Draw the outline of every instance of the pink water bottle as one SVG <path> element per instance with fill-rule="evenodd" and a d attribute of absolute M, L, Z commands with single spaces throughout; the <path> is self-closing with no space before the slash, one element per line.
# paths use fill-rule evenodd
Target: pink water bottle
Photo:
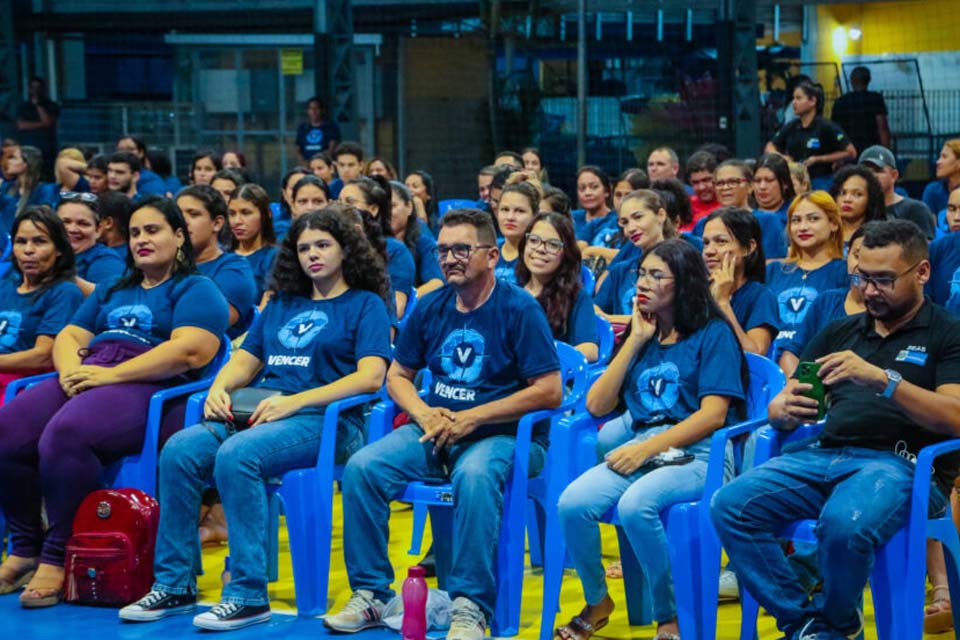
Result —
<path fill-rule="evenodd" d="M 425 640 L 427 627 L 426 616 L 426 608 L 428 596 L 428 589 L 425 579 L 425 570 L 422 566 L 416 565 L 408 568 L 408 576 L 405 580 L 402 587 L 403 615 L 401 634 L 403 640 Z"/>

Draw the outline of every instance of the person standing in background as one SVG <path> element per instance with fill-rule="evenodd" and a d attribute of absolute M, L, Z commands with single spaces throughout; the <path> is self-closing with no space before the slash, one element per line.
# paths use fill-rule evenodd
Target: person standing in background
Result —
<path fill-rule="evenodd" d="M 45 79 L 35 76 L 29 80 L 27 100 L 21 103 L 17 110 L 16 123 L 18 134 L 18 140 L 21 145 L 31 145 L 41 150 L 44 170 L 43 180 L 51 180 L 57 148 L 57 121 L 61 107 L 48 97 Z"/>
<path fill-rule="evenodd" d="M 297 129 L 296 144 L 302 161 L 305 165 L 313 155 L 322 152 L 332 152 L 341 138 L 341 131 L 335 122 L 327 120 L 327 109 L 319 97 L 312 97 L 307 102 L 307 122 L 301 123 Z"/>
<path fill-rule="evenodd" d="M 867 67 L 858 66 L 851 71 L 850 79 L 851 91 L 840 96 L 834 103 L 831 118 L 847 135 L 857 150 L 864 150 L 877 144 L 890 149 L 890 133 L 885 102 L 881 93 L 867 90 L 872 76 Z"/>

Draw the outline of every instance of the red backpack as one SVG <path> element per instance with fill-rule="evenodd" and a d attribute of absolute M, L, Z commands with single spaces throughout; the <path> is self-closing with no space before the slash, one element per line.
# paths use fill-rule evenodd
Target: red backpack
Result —
<path fill-rule="evenodd" d="M 146 594 L 152 586 L 154 550 L 159 518 L 159 505 L 154 498 L 137 489 L 108 489 L 91 492 L 82 502 L 76 513 L 73 525 L 73 534 L 66 544 L 65 581 L 65 599 L 69 602 L 92 605 L 121 606 L 134 602 Z"/>

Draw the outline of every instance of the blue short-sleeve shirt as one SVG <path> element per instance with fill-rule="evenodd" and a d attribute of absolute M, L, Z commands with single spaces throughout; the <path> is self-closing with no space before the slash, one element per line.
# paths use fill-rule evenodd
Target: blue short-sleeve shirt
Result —
<path fill-rule="evenodd" d="M 519 287 L 498 280 L 487 302 L 465 314 L 456 308 L 456 291 L 451 287 L 445 286 L 427 295 L 418 303 L 406 325 L 397 336 L 395 359 L 401 365 L 414 371 L 428 366 L 433 378 L 426 401 L 429 406 L 440 406 L 459 411 L 504 398 L 526 387 L 527 380 L 559 369 L 559 359 L 547 319 L 538 301 Z M 497 434 L 516 434 L 516 422 L 480 426 L 468 439 L 477 439 Z M 546 425 L 537 425 L 535 437 L 545 443 L 547 435 Z"/>
<path fill-rule="evenodd" d="M 737 321 L 745 333 L 752 329 L 765 326 L 770 328 L 775 336 L 779 329 L 780 325 L 777 309 L 776 299 L 772 292 L 763 284 L 755 281 L 747 281 L 731 295 L 731 306 Z"/>
<path fill-rule="evenodd" d="M 700 400 L 706 395 L 718 395 L 740 400 L 745 398 L 744 388 L 739 374 L 742 352 L 733 330 L 724 320 L 715 319 L 708 322 L 704 327 L 674 344 L 664 345 L 655 337 L 647 343 L 630 367 L 621 392 L 632 419 L 642 425 L 676 424 L 700 409 Z M 709 447 L 709 436 L 695 444 L 685 447 L 693 453 L 704 453 Z M 729 411 L 726 424 L 736 421 L 736 411 Z"/>
<path fill-rule="evenodd" d="M 581 289 L 568 316 L 566 333 L 558 339 L 574 347 L 580 344 L 587 343 L 599 344 L 596 317 L 593 306 L 593 299 L 585 289 Z"/>
<path fill-rule="evenodd" d="M 778 345 L 780 352 L 789 352 L 797 356 L 801 354 L 804 348 L 815 335 L 828 324 L 834 320 L 846 317 L 845 303 L 849 288 L 839 288 L 822 291 L 811 304 L 801 323 L 791 334 L 788 338 Z"/>
<path fill-rule="evenodd" d="M 932 269 L 931 276 L 925 286 L 926 293 L 930 296 L 935 303 L 945 307 L 952 315 L 960 315 L 960 232 L 953 232 L 931 243 L 929 250 L 929 257 Z"/>
<path fill-rule="evenodd" d="M 127 268 L 124 260 L 113 250 L 100 243 L 95 243 L 92 247 L 76 255 L 76 273 L 79 278 L 96 284 L 119 277 Z"/>
<path fill-rule="evenodd" d="M 630 262 L 635 269 L 642 255 L 642 249 L 630 242 L 626 242 L 621 247 L 616 255 L 608 264 L 608 269 L 623 262 Z M 700 250 L 702 251 L 702 240 Z"/>
<path fill-rule="evenodd" d="M 845 260 L 835 259 L 812 271 L 805 271 L 799 268 L 795 262 L 772 262 L 767 265 L 766 284 L 776 297 L 781 331 L 777 337 L 778 343 L 789 341 L 802 323 L 811 306 L 822 291 L 848 287 L 847 265 Z"/>
<path fill-rule="evenodd" d="M 409 250 L 402 242 L 393 237 L 386 237 L 386 243 L 388 258 L 387 269 L 393 290 L 408 295 L 411 289 L 415 286 L 416 276 L 416 266 Z"/>
<path fill-rule="evenodd" d="M 515 270 L 519 257 L 509 260 L 505 259 L 501 250 L 495 269 L 495 275 L 497 279 L 512 284 L 517 284 Z"/>
<path fill-rule="evenodd" d="M 765 258 L 769 260 L 784 258 L 787 254 L 787 243 L 785 223 L 781 219 L 779 213 L 754 210 L 753 213 L 761 229 L 762 243 Z"/>
<path fill-rule="evenodd" d="M 229 313 L 226 300 L 217 285 L 202 275 L 190 275 L 170 279 L 149 289 L 136 285 L 110 291 L 114 281 L 101 283 L 79 308 L 70 323 L 94 334 L 90 346 L 105 340 L 125 340 L 153 347 L 169 339 L 174 329 L 188 326 L 203 329 L 219 337 L 225 333 L 228 325 Z"/>
<path fill-rule="evenodd" d="M 320 300 L 286 294 L 274 296 L 254 323 L 241 347 L 264 363 L 256 385 L 296 393 L 326 385 L 355 372 L 360 359 L 372 355 L 390 361 L 390 326 L 384 301 L 377 295 L 365 290 L 350 289 L 335 298 Z"/>
<path fill-rule="evenodd" d="M 585 223 L 577 237 L 580 240 L 586 241 L 588 245 L 611 248 L 616 248 L 621 244 L 622 240 L 618 223 L 618 214 L 612 210 L 607 215 L 601 218 L 597 218 Z"/>
<path fill-rule="evenodd" d="M 248 328 L 253 316 L 253 309 L 257 302 L 256 295 L 256 283 L 248 262 L 242 257 L 232 253 L 225 252 L 213 260 L 197 264 L 198 271 L 211 280 L 219 287 L 228 304 L 234 308 L 239 314 L 237 322 L 227 330 L 227 335 L 232 339 L 238 337 Z"/>
<path fill-rule="evenodd" d="M 601 308 L 605 313 L 615 315 L 628 315 L 632 313 L 637 278 L 636 274 L 637 266 L 636 261 L 624 261 L 608 269 L 608 275 L 601 285 L 595 297 L 595 304 Z"/>
<path fill-rule="evenodd" d="M 264 246 L 249 255 L 242 256 L 247 262 L 253 275 L 256 286 L 255 304 L 259 303 L 269 283 L 269 277 L 273 267 L 279 248 L 275 246 Z"/>
<path fill-rule="evenodd" d="M 437 243 L 428 226 L 422 221 L 418 221 L 420 225 L 420 233 L 416 242 L 416 282 L 418 286 L 435 279 L 443 280 L 442 272 L 439 265 L 436 247 Z"/>
<path fill-rule="evenodd" d="M 43 289 L 24 294 L 17 291 L 18 282 L 10 277 L 0 279 L 0 353 L 8 354 L 28 350 L 34 346 L 38 336 L 54 336 L 68 324 L 72 316 L 83 301 L 82 291 L 72 282 L 61 281 Z"/>

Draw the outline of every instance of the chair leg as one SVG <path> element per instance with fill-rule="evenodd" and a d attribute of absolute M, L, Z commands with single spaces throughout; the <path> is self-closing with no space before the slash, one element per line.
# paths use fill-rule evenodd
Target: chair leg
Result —
<path fill-rule="evenodd" d="M 411 536 L 411 544 L 407 554 L 414 555 L 420 555 L 422 548 L 422 543 L 428 511 L 427 505 L 422 503 L 413 503 L 413 528 Z"/>
<path fill-rule="evenodd" d="M 617 530 L 625 590 L 626 594 L 629 624 L 635 626 L 650 625 L 653 619 L 652 602 L 648 583 L 640 565 L 625 533 L 620 526 L 616 526 Z"/>
<path fill-rule="evenodd" d="M 453 538 L 453 508 L 446 506 L 429 506 L 429 512 L 433 538 L 433 542 L 438 588 L 446 590 L 446 580 L 452 564 Z"/>
<path fill-rule="evenodd" d="M 279 520 L 281 503 L 281 499 L 277 492 L 273 490 L 268 490 L 268 513 L 267 536 L 267 545 L 268 581 L 273 582 L 279 580 L 278 569 L 279 543 Z"/>
<path fill-rule="evenodd" d="M 879 640 L 906 640 L 910 638 L 921 639 L 923 626 L 922 615 L 922 599 L 917 607 L 912 606 L 909 591 L 916 586 L 907 585 L 907 537 L 905 529 L 901 529 L 885 544 L 876 551 L 876 559 L 870 581 Z"/>
<path fill-rule="evenodd" d="M 545 526 L 545 516 L 544 511 L 536 500 L 531 499 L 527 501 L 526 518 L 527 537 L 530 557 L 530 562 L 532 567 L 543 566 L 544 562 L 543 541 Z"/>
<path fill-rule="evenodd" d="M 756 640 L 758 636 L 757 633 L 757 620 L 759 613 L 759 602 L 741 585 L 740 591 L 741 611 L 741 629 L 740 640 Z"/>
<path fill-rule="evenodd" d="M 291 471 L 284 475 L 282 485 L 279 490 L 286 508 L 286 519 L 289 536 L 298 614 L 302 616 L 316 616 L 326 613 L 332 531 L 332 498 L 333 482 L 319 484 L 314 469 Z"/>
<path fill-rule="evenodd" d="M 556 621 L 556 617 L 559 607 L 559 601 L 564 573 L 564 567 L 566 552 L 566 545 L 558 524 L 554 527 L 548 525 L 545 531 L 546 537 L 544 546 L 543 569 L 543 585 L 542 606 L 540 640 L 551 640 Z"/>
<path fill-rule="evenodd" d="M 943 528 L 944 535 L 937 537 L 943 545 L 951 596 L 951 600 L 960 602 L 960 539 L 950 518 L 944 518 L 945 524 Z M 956 637 L 960 638 L 960 614 L 955 613 L 953 617 L 954 628 Z"/>

